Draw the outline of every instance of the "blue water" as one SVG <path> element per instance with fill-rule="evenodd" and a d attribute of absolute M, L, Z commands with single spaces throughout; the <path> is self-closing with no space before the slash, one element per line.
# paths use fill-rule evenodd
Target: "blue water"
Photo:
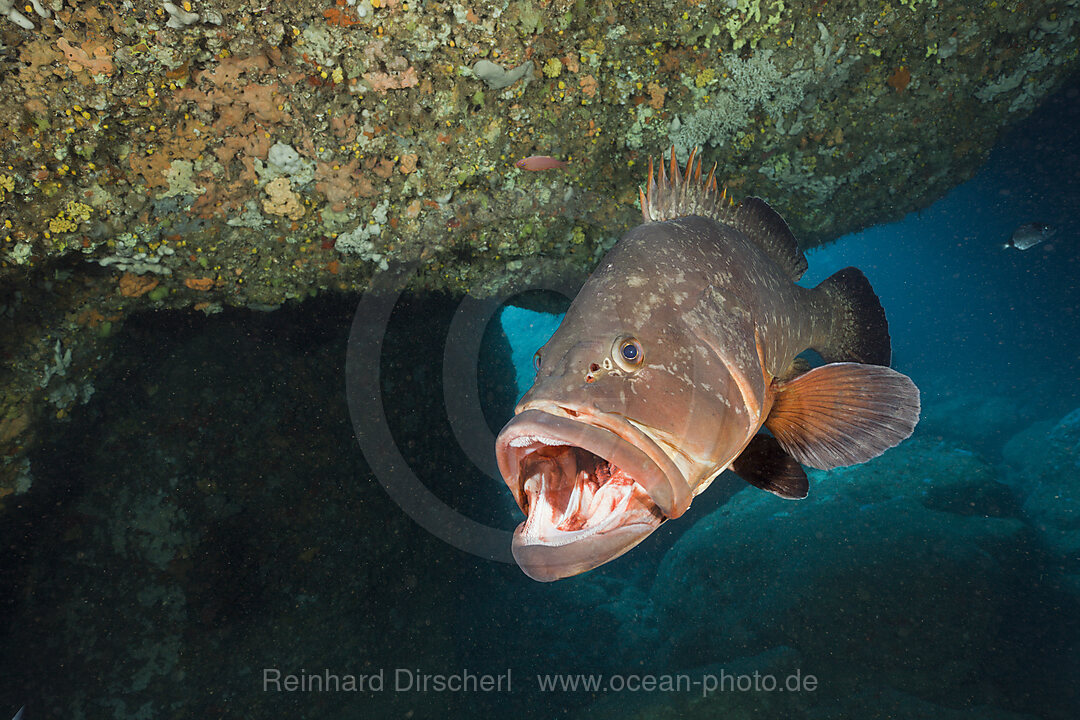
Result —
<path fill-rule="evenodd" d="M 1080 114 L 1075 100 L 1054 109 L 1055 119 L 1041 116 L 1030 123 L 1060 136 L 1061 143 L 1036 144 L 1030 137 L 1031 126 L 1012 134 L 979 174 L 925 210 L 911 214 L 899 222 L 874 227 L 808 253 L 809 269 L 802 284 L 813 285 L 844 266 L 855 265 L 866 273 L 888 313 L 896 366 L 928 380 L 931 397 L 963 391 L 1006 395 L 1029 401 L 1031 392 L 1055 411 L 1077 406 L 1080 357 L 1080 221 L 1076 213 Z M 1048 242 L 1023 252 L 1001 249 L 1017 226 L 1034 221 L 1049 222 L 1059 233 Z"/>
<path fill-rule="evenodd" d="M 548 340 L 558 327 L 564 315 L 536 311 L 511 305 L 504 308 L 500 314 L 499 321 L 511 347 L 518 399 L 531 387 L 535 376 L 534 363 L 534 352 Z"/>

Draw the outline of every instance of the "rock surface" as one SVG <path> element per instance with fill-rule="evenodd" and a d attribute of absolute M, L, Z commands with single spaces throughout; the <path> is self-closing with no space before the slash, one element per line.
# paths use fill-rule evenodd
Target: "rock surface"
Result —
<path fill-rule="evenodd" d="M 813 701 L 826 717 L 842 717 L 842 707 L 866 709 L 866 699 L 845 698 L 865 681 L 889 686 L 890 705 L 917 708 L 924 701 L 953 706 L 965 705 L 973 688 L 1022 660 L 1003 654 L 1026 608 L 1038 608 L 1051 590 L 1037 580 L 1039 569 L 1050 567 L 1031 527 L 1023 519 L 1019 501 L 987 462 L 960 447 L 917 439 L 865 465 L 827 473 L 812 472 L 810 497 L 796 504 L 750 488 L 693 526 L 667 555 L 651 589 L 659 638 L 664 638 L 668 662 L 675 667 L 697 667 L 752 656 L 786 645 L 799 651 L 802 669 L 828 678 L 829 692 Z M 926 708 L 897 716 L 928 716 Z"/>
<path fill-rule="evenodd" d="M 1027 430 L 1017 434 L 1006 446 L 1006 458 L 1020 466 L 1019 476 L 1022 480 L 1026 497 L 1023 504 L 1023 511 L 1054 558 L 1064 589 L 1080 599 L 1080 492 L 1075 483 L 1080 474 L 1080 408 L 1067 415 L 1051 427 L 1047 428 L 1048 423 L 1037 423 Z"/>

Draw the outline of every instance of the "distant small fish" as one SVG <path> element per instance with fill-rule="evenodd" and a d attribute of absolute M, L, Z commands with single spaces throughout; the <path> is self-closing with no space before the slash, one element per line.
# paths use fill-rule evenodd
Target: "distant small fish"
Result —
<path fill-rule="evenodd" d="M 568 163 L 553 157 L 547 156 L 530 156 L 519 160 L 514 164 L 518 168 L 529 171 L 542 171 L 546 170 L 566 167 Z"/>
<path fill-rule="evenodd" d="M 1003 245 L 1003 249 L 1014 248 L 1021 251 L 1029 249 L 1056 235 L 1057 228 L 1045 223 L 1033 222 L 1021 225 L 1016 229 L 1008 242 Z"/>

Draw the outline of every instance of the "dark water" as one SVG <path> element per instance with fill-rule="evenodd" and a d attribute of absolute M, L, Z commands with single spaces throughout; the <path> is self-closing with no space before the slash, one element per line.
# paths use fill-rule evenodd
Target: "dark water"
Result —
<path fill-rule="evenodd" d="M 923 388 L 924 417 L 912 440 L 865 466 L 811 475 L 811 495 L 795 504 L 721 480 L 632 553 L 589 574 L 549 585 L 534 583 L 512 565 L 475 554 L 500 554 L 519 513 L 484 452 L 517 396 L 511 350 L 524 342 L 513 322 L 482 324 L 495 308 L 436 297 L 402 297 L 385 326 L 369 306 L 359 322 L 383 339 L 381 361 L 349 350 L 358 298 L 326 297 L 268 314 L 233 311 L 216 316 L 156 314 L 130 320 L 93 399 L 70 420 L 46 429 L 50 440 L 32 459 L 34 486 L 10 503 L 2 533 L 0 712 L 64 718 L 377 717 L 1073 718 L 1080 709 L 1080 413 L 1080 260 L 1080 93 L 1074 85 L 1005 137 L 982 174 L 923 212 L 810 253 L 810 285 L 847 264 L 864 269 L 889 312 L 895 365 Z M 1054 241 L 1023 252 L 1000 249 L 1014 227 L 1033 220 L 1058 226 Z M 461 529 L 422 509 L 437 506 L 476 522 L 487 534 Z M 378 368 L 381 410 L 353 386 L 369 382 Z M 352 413 L 380 421 L 355 436 Z M 421 529 L 403 507 L 450 540 Z"/>

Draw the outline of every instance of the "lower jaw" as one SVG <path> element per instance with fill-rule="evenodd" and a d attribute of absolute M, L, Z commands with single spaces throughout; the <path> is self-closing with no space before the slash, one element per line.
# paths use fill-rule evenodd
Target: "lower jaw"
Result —
<path fill-rule="evenodd" d="M 523 523 L 515 533 L 511 550 L 517 563 L 524 573 L 534 580 L 548 582 L 580 574 L 621 556 L 642 541 L 660 525 L 662 520 L 658 519 L 654 522 L 621 525 L 609 530 L 588 535 L 580 539 L 560 544 L 554 544 L 526 537 L 522 531 Z"/>

